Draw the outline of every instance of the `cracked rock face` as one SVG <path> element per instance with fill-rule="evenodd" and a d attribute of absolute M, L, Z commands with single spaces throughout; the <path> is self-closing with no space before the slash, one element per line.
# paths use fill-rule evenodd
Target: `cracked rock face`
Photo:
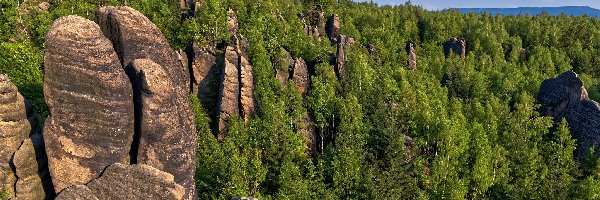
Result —
<path fill-rule="evenodd" d="M 44 59 L 44 67 L 45 75 L 44 88 L 45 98 L 51 114 L 46 121 L 44 129 L 44 139 L 50 172 L 55 190 L 60 191 L 73 185 L 84 184 L 99 176 L 106 166 L 116 163 L 128 163 L 128 155 L 133 138 L 134 124 L 133 96 L 131 86 L 110 41 L 104 37 L 99 26 L 93 22 L 79 16 L 66 16 L 56 20 L 50 29 L 46 37 L 46 47 Z"/>
<path fill-rule="evenodd" d="M 195 95 L 197 95 L 200 100 L 211 108 L 217 105 L 213 100 L 216 95 L 212 93 L 217 93 L 215 87 L 213 87 L 212 82 L 216 82 L 218 70 L 216 57 L 216 53 L 208 48 L 200 47 L 194 43 L 192 48 L 193 48 L 192 75 L 192 90 Z"/>
<path fill-rule="evenodd" d="M 150 165 L 160 170 L 170 173 L 175 177 L 175 181 L 186 188 L 187 199 L 193 198 L 194 192 L 194 187 L 196 139 L 195 135 L 186 133 L 184 121 L 186 120 L 179 115 L 176 105 L 177 97 L 174 88 L 174 84 L 165 71 L 161 66 L 150 60 L 146 59 L 137 59 L 130 65 L 126 69 L 134 86 L 134 98 L 139 106 L 136 106 L 136 115 L 138 123 L 136 131 L 139 136 L 139 146 L 137 154 L 137 163 Z"/>
<path fill-rule="evenodd" d="M 598 103 L 589 99 L 583 81 L 576 76 L 578 75 L 571 71 L 567 71 L 556 78 L 552 78 L 544 81 L 541 86 L 539 91 L 537 100 L 542 106 L 539 111 L 544 115 L 554 117 L 555 123 L 560 123 L 563 118 L 567 120 L 571 134 L 577 141 L 577 150 L 575 153 L 576 158 L 582 158 L 590 147 L 597 149 L 600 147 L 600 107 Z"/>
<path fill-rule="evenodd" d="M 285 54 L 283 58 L 277 62 L 275 67 L 276 73 L 276 77 L 282 86 L 284 86 L 287 82 L 290 76 L 290 69 L 293 65 L 294 64 L 294 60 L 289 52 L 285 50 L 283 50 Z"/>
<path fill-rule="evenodd" d="M 245 56 L 240 56 L 240 63 L 239 67 L 240 71 L 240 93 L 241 113 L 243 118 L 247 120 L 255 115 L 255 110 L 257 106 L 257 102 L 255 100 L 253 95 L 254 91 L 254 75 L 252 69 L 252 67 L 249 62 Z"/>
<path fill-rule="evenodd" d="M 159 131 L 159 135 L 164 134 L 169 138 L 180 142 L 169 144 L 181 148 L 189 148 L 181 151 L 188 152 L 184 155 L 169 156 L 160 163 L 146 160 L 161 151 L 165 154 L 173 155 L 176 150 L 154 149 L 154 152 L 150 151 L 151 147 L 143 147 L 141 142 L 139 148 L 148 148 L 146 152 L 142 153 L 138 159 L 142 162 L 160 169 L 168 169 L 173 170 L 176 181 L 186 187 L 186 197 L 194 197 L 194 186 L 193 175 L 195 171 L 194 167 L 190 168 L 189 162 L 194 162 L 194 159 L 189 160 L 183 164 L 175 164 L 175 160 L 181 161 L 188 158 L 195 158 L 195 149 L 196 143 L 195 136 L 196 132 L 194 122 L 194 118 L 189 101 L 190 83 L 188 68 L 184 66 L 178 58 L 177 53 L 171 49 L 166 39 L 155 25 L 146 17 L 134 9 L 127 7 L 102 7 L 97 12 L 96 19 L 103 31 L 105 36 L 111 40 L 122 63 L 126 66 L 130 65 L 137 59 L 146 59 L 156 63 L 155 71 L 161 68 L 164 73 L 163 82 L 154 84 L 161 84 L 172 83 L 173 95 L 174 99 L 169 99 L 173 110 L 166 113 L 153 113 L 153 115 L 162 117 L 169 116 L 175 120 L 173 125 L 179 128 L 167 131 Z M 164 143 L 160 143 L 158 139 L 146 140 L 145 146 L 161 146 L 166 148 Z M 157 127 L 167 127 L 172 125 L 167 125 L 158 119 L 147 118 L 148 123 L 157 123 Z M 187 139 L 182 143 L 180 139 Z M 179 135 L 178 138 L 171 135 Z M 188 170 L 182 173 L 183 169 Z"/>
<path fill-rule="evenodd" d="M 26 101 L 18 91 L 16 87 L 9 79 L 7 75 L 0 75 L 0 190 L 8 191 L 8 196 L 10 197 L 14 196 L 14 186 L 16 181 L 16 177 L 11 168 L 11 160 L 13 155 L 18 149 L 22 142 L 28 138 L 31 133 L 32 127 L 27 114 Z"/>
<path fill-rule="evenodd" d="M 13 158 L 13 162 L 18 179 L 15 186 L 15 190 L 17 199 L 43 199 L 54 196 L 54 191 L 50 177 L 47 164 L 47 158 L 44 149 L 44 142 L 41 134 L 35 134 L 23 142 L 20 147 L 15 153 Z"/>
<path fill-rule="evenodd" d="M 58 195 L 57 200 L 73 200 L 71 199 L 86 200 L 99 199 L 99 200 L 122 199 L 139 200 L 156 199 L 175 200 L 184 199 L 185 190 L 182 186 L 175 183 L 173 176 L 167 173 L 150 166 L 141 164 L 135 165 L 126 165 L 117 163 L 107 167 L 103 174 L 98 178 L 93 180 L 85 185 L 76 185 L 66 189 Z"/>
<path fill-rule="evenodd" d="M 333 14 L 328 18 L 326 27 L 327 35 L 330 40 L 333 44 L 337 43 L 339 34 L 340 34 L 340 20 L 338 15 L 337 14 Z"/>
<path fill-rule="evenodd" d="M 229 120 L 231 116 L 239 114 L 239 103 L 238 99 L 240 95 L 240 85 L 238 77 L 239 73 L 237 66 L 238 66 L 238 55 L 232 46 L 226 48 L 224 60 L 224 66 L 221 72 L 221 79 L 219 89 L 219 99 L 217 117 L 218 121 L 218 133 L 217 137 L 218 141 L 222 141 L 227 134 L 227 129 L 229 126 Z"/>

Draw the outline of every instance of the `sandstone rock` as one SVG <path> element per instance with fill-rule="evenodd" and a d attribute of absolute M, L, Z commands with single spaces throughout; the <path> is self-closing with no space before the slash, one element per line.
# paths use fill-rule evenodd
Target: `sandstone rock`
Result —
<path fill-rule="evenodd" d="M 445 55 L 447 58 L 450 54 L 452 52 L 457 55 L 464 59 L 466 56 L 466 39 L 462 37 L 460 38 L 452 38 L 448 41 L 444 43 L 444 49 Z"/>
<path fill-rule="evenodd" d="M 346 58 L 344 52 L 344 47 L 346 43 L 346 37 L 343 35 L 339 35 L 338 40 L 337 51 L 336 56 L 335 71 L 338 77 L 338 79 L 342 81 L 346 79 L 345 62 Z"/>
<path fill-rule="evenodd" d="M 229 126 L 228 122 L 231 116 L 234 115 L 239 114 L 239 107 L 240 85 L 238 77 L 239 73 L 238 67 L 238 56 L 233 47 L 230 46 L 226 48 L 224 59 L 224 67 L 222 68 L 220 81 L 219 92 L 219 99 L 217 108 L 220 110 L 217 113 L 218 129 L 218 133 L 217 137 L 218 141 L 222 141 L 227 134 L 227 129 Z"/>
<path fill-rule="evenodd" d="M 185 191 L 183 187 L 175 183 L 173 176 L 150 166 L 141 164 L 135 165 L 126 165 L 117 163 L 107 167 L 100 177 L 84 185 L 78 185 L 70 187 L 66 189 L 58 195 L 57 200 L 69 200 L 74 199 L 89 200 L 96 199 L 103 200 L 118 199 L 141 200 L 154 199 L 177 200 L 184 199 L 184 195 Z"/>
<path fill-rule="evenodd" d="M 310 77 L 306 63 L 302 58 L 298 58 L 294 60 L 293 69 L 293 79 L 296 87 L 299 91 L 303 98 L 304 100 L 308 94 L 310 87 Z"/>
<path fill-rule="evenodd" d="M 240 62 L 239 66 L 240 76 L 240 96 L 241 112 L 241 116 L 246 120 L 250 119 L 251 117 L 255 116 L 256 112 L 256 102 L 253 95 L 254 91 L 254 74 L 251 66 L 249 62 L 245 56 L 240 56 Z"/>
<path fill-rule="evenodd" d="M 338 37 L 340 33 L 340 22 L 339 17 L 337 14 L 333 14 L 328 18 L 326 27 L 327 35 L 331 42 L 334 44 L 338 42 Z"/>
<path fill-rule="evenodd" d="M 176 182 L 186 188 L 186 199 L 191 199 L 195 191 L 194 180 L 195 170 L 196 134 L 188 134 L 184 116 L 179 115 L 176 104 L 177 100 L 177 96 L 173 82 L 168 76 L 163 67 L 148 59 L 137 59 L 125 69 L 133 84 L 134 98 L 136 102 L 136 123 L 136 134 L 139 134 L 139 146 L 137 154 L 137 163 L 149 165 L 173 175 Z"/>
<path fill-rule="evenodd" d="M 236 12 L 230 9 L 228 11 L 228 29 L 231 35 L 233 36 L 237 35 L 238 27 L 238 21 L 237 17 Z"/>
<path fill-rule="evenodd" d="M 412 42 L 408 42 L 406 46 L 406 50 L 408 55 L 408 69 L 411 70 L 416 70 L 417 67 L 416 60 L 415 44 Z"/>
<path fill-rule="evenodd" d="M 183 66 L 179 60 L 177 55 L 171 48 L 168 42 L 159 29 L 147 18 L 144 15 L 133 9 L 125 6 L 119 7 L 106 6 L 99 9 L 96 14 L 96 21 L 100 26 L 105 36 L 111 40 L 123 66 L 127 66 L 136 59 L 149 59 L 162 66 L 173 80 L 179 93 L 183 94 L 186 98 L 179 101 L 187 102 L 187 94 L 189 94 L 189 73 L 187 67 Z"/>
<path fill-rule="evenodd" d="M 188 67 L 184 66 L 178 58 L 177 54 L 170 48 L 169 44 L 158 28 L 147 18 L 137 11 L 128 7 L 102 7 L 97 11 L 96 18 L 104 33 L 112 42 L 124 66 L 127 66 L 137 59 L 148 59 L 162 67 L 166 75 L 165 79 L 170 79 L 173 84 L 173 91 L 176 97 L 172 105 L 175 110 L 171 116 L 177 120 L 178 129 L 171 134 L 181 135 L 181 138 L 195 138 L 196 133 L 193 113 L 192 113 L 188 95 L 190 91 L 190 83 Z M 186 198 L 194 196 L 194 182 L 188 180 L 194 178 L 176 173 L 176 180 L 186 188 Z M 196 139 L 191 139 L 177 148 L 193 148 L 193 150 L 187 149 L 184 152 L 195 151 Z M 180 166 L 176 165 L 164 166 L 153 166 L 161 169 L 166 168 L 179 170 Z M 187 173 L 195 174 L 194 167 Z M 195 153 L 191 155 L 183 155 L 183 157 L 191 156 L 195 158 Z M 188 169 L 188 164 L 182 164 L 185 169 Z M 170 157 L 169 160 L 177 158 Z M 157 163 L 147 163 L 152 165 Z"/>
<path fill-rule="evenodd" d="M 99 27 L 93 22 L 78 16 L 66 16 L 56 20 L 50 29 L 46 37 L 44 63 L 45 80 L 44 85 L 45 99 L 51 113 L 46 121 L 44 129 L 44 138 L 50 172 L 55 190 L 60 191 L 72 185 L 84 184 L 99 176 L 105 167 L 111 164 L 120 162 L 129 163 L 128 155 L 133 138 L 134 128 L 134 116 L 132 91 L 130 83 L 109 40 L 104 37 Z"/>
<path fill-rule="evenodd" d="M 27 112 L 25 99 L 23 97 L 18 91 L 16 87 L 9 79 L 7 75 L 0 75 L 0 190 L 6 191 L 8 193 L 8 197 L 14 197 L 14 186 L 16 181 L 16 177 L 11 167 L 11 161 L 13 154 L 17 151 L 23 140 L 27 139 L 31 133 L 32 129 Z"/>
<path fill-rule="evenodd" d="M 210 108 L 217 106 L 213 99 L 214 93 L 216 93 L 211 84 L 216 78 L 217 73 L 216 54 L 214 51 L 209 48 L 205 47 L 199 47 L 194 42 L 192 49 L 193 49 L 192 60 L 192 90 L 195 95 L 204 103 L 208 103 Z"/>
<path fill-rule="evenodd" d="M 40 199 L 47 199 L 52 197 L 55 195 L 47 165 L 47 160 L 44 148 L 43 138 L 41 134 L 33 134 L 31 138 L 24 141 L 20 147 L 15 153 L 13 158 L 13 162 L 18 179 L 15 186 L 16 199 L 24 200 L 29 199 L 33 200 Z"/>
<path fill-rule="evenodd" d="M 187 53 L 183 50 L 181 49 L 177 52 L 176 53 L 178 57 L 178 59 L 184 68 L 188 68 L 189 63 L 187 62 L 189 62 Z"/>
<path fill-rule="evenodd" d="M 544 81 L 541 86 L 538 95 L 537 101 L 542 105 L 540 111 L 543 115 L 552 116 L 556 123 L 560 123 L 563 117 L 567 120 L 573 138 L 577 140 L 577 149 L 575 155 L 576 158 L 582 158 L 590 147 L 597 149 L 600 147 L 600 107 L 598 103 L 589 99 L 583 81 L 576 76 L 578 75 L 571 71 L 567 71 L 556 78 L 552 78 Z M 595 154 L 599 155 L 597 150 Z"/>

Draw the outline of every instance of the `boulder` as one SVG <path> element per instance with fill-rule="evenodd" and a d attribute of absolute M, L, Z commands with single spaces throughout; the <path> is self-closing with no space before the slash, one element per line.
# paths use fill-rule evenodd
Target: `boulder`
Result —
<path fill-rule="evenodd" d="M 537 101 L 541 104 L 540 113 L 554 118 L 555 123 L 560 123 L 563 118 L 567 120 L 571 134 L 577 142 L 577 148 L 575 154 L 575 158 L 582 158 L 589 148 L 596 148 L 596 155 L 600 155 L 598 149 L 600 146 L 600 107 L 598 103 L 589 99 L 586 89 L 582 80 L 577 77 L 577 74 L 571 71 L 567 71 L 556 78 L 553 78 L 543 81 L 538 94 Z"/>
<path fill-rule="evenodd" d="M 29 137 L 32 131 L 32 127 L 27 112 L 26 101 L 18 91 L 16 86 L 11 82 L 7 75 L 0 75 L 0 190 L 8 191 L 8 196 L 10 197 L 14 196 L 14 188 L 16 177 L 11 168 L 11 160 L 13 155 L 18 149 L 22 142 Z"/>
<path fill-rule="evenodd" d="M 334 44 L 338 42 L 338 37 L 340 33 L 340 23 L 339 16 L 336 14 L 332 14 L 328 19 L 327 21 L 326 28 L 327 35 L 331 42 Z"/>
<path fill-rule="evenodd" d="M 256 102 L 253 94 L 254 92 L 254 75 L 251 64 L 245 56 L 240 56 L 240 62 L 238 67 L 240 75 L 240 95 L 241 113 L 241 117 L 247 120 L 256 115 L 257 102 Z"/>
<path fill-rule="evenodd" d="M 174 177 L 168 173 L 159 170 L 150 166 L 141 164 L 135 165 L 126 165 L 117 163 L 108 167 L 99 178 L 93 180 L 85 185 L 76 185 L 66 189 L 58 195 L 57 200 L 69 200 L 73 199 L 88 200 L 96 199 L 103 200 L 118 199 L 141 200 L 153 199 L 176 200 L 184 199 L 185 188 L 174 182 Z"/>
<path fill-rule="evenodd" d="M 417 66 L 416 59 L 415 44 L 412 42 L 408 42 L 406 46 L 406 50 L 408 55 L 408 69 L 411 70 L 416 70 Z"/>
<path fill-rule="evenodd" d="M 136 59 L 125 69 L 133 85 L 133 87 L 136 115 L 136 134 L 139 138 L 139 146 L 137 149 L 137 159 L 136 163 L 149 165 L 162 171 L 168 172 L 174 176 L 176 183 L 182 186 L 186 189 L 186 199 L 191 199 L 195 192 L 195 167 L 196 138 L 196 134 L 188 134 L 185 123 L 185 118 L 178 114 L 177 105 L 177 95 L 175 89 L 175 84 L 169 77 L 163 67 L 148 59 Z"/>
<path fill-rule="evenodd" d="M 45 152 L 43 139 L 41 134 L 35 134 L 23 142 L 20 147 L 15 153 L 13 158 L 13 162 L 18 179 L 15 186 L 16 199 L 29 199 L 33 200 L 38 199 L 46 199 L 51 198 L 55 195 L 47 165 L 47 158 Z"/>
<path fill-rule="evenodd" d="M 50 113 L 46 121 L 44 129 L 44 139 L 50 172 L 55 190 L 58 192 L 73 185 L 84 184 L 99 176 L 105 167 L 114 163 L 129 163 L 128 157 L 134 134 L 134 122 L 133 97 L 130 83 L 109 40 L 105 38 L 97 24 L 84 18 L 76 16 L 68 16 L 59 18 L 55 21 L 46 36 L 44 62 L 45 79 L 44 84 L 44 94 Z"/>
<path fill-rule="evenodd" d="M 240 85 L 238 76 L 239 71 L 237 65 L 238 67 L 238 55 L 234 47 L 228 46 L 226 49 L 223 63 L 224 63 L 221 73 L 219 89 L 219 96 L 217 117 L 218 125 L 218 132 L 217 137 L 218 141 L 222 141 L 227 134 L 227 129 L 229 126 L 229 120 L 231 116 L 239 114 L 239 105 Z"/>
<path fill-rule="evenodd" d="M 50 7 L 50 3 L 45 1 L 43 2 L 42 2 L 38 4 L 38 8 L 43 11 L 48 11 Z"/>
<path fill-rule="evenodd" d="M 459 56 L 464 59 L 466 56 L 466 39 L 462 37 L 460 38 L 452 38 L 448 41 L 444 43 L 444 52 L 446 57 L 449 57 L 451 52 Z"/>

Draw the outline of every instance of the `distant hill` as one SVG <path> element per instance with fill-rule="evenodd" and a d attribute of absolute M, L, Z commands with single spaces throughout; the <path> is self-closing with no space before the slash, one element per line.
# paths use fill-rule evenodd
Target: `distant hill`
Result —
<path fill-rule="evenodd" d="M 600 10 L 586 6 L 567 6 L 563 7 L 528 7 L 506 8 L 454 8 L 463 13 L 468 13 L 472 12 L 479 13 L 490 13 L 494 15 L 500 14 L 507 15 L 518 15 L 519 13 L 526 14 L 537 15 L 546 12 L 551 15 L 559 15 L 564 12 L 567 15 L 579 16 L 587 14 L 589 16 L 594 17 L 600 17 Z"/>

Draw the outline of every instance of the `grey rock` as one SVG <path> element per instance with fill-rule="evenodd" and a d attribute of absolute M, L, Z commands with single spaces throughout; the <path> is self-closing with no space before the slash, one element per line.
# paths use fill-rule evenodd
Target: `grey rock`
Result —
<path fill-rule="evenodd" d="M 217 73 L 218 75 L 217 59 L 216 61 L 217 56 L 215 52 L 212 48 L 206 47 L 200 47 L 194 43 L 192 48 L 193 52 L 191 71 L 192 71 L 192 91 L 208 108 L 212 108 L 216 107 L 216 101 L 217 87 L 213 85 L 218 81 Z"/>
<path fill-rule="evenodd" d="M 128 156 L 133 138 L 134 124 L 133 96 L 129 80 L 125 74 L 111 43 L 102 33 L 99 26 L 93 22 L 79 16 L 66 16 L 56 20 L 50 29 L 46 37 L 44 63 L 44 69 L 45 75 L 44 88 L 45 99 L 50 111 L 50 115 L 46 121 L 44 129 L 44 139 L 50 172 L 55 190 L 60 191 L 73 185 L 84 184 L 99 176 L 105 167 L 114 163 L 129 163 Z"/>
<path fill-rule="evenodd" d="M 453 53 L 459 56 L 464 59 L 466 56 L 466 39 L 462 37 L 458 38 L 452 38 L 448 41 L 444 43 L 444 52 L 446 57 L 449 57 L 451 53 Z"/>
<path fill-rule="evenodd" d="M 567 71 L 556 78 L 552 78 L 544 81 L 541 86 L 538 94 L 537 101 L 541 104 L 540 113 L 544 115 L 554 117 L 555 123 L 560 123 L 563 118 L 567 120 L 571 134 L 577 141 L 577 148 L 575 154 L 575 158 L 582 158 L 589 148 L 596 148 L 596 155 L 600 155 L 597 150 L 600 146 L 600 107 L 598 103 L 589 99 L 588 94 L 585 88 L 582 80 L 577 77 L 577 74 L 571 71 Z"/>
<path fill-rule="evenodd" d="M 338 38 L 340 33 L 340 20 L 338 15 L 337 14 L 333 14 L 328 18 L 326 26 L 327 35 L 331 42 L 334 44 L 338 42 Z"/>

